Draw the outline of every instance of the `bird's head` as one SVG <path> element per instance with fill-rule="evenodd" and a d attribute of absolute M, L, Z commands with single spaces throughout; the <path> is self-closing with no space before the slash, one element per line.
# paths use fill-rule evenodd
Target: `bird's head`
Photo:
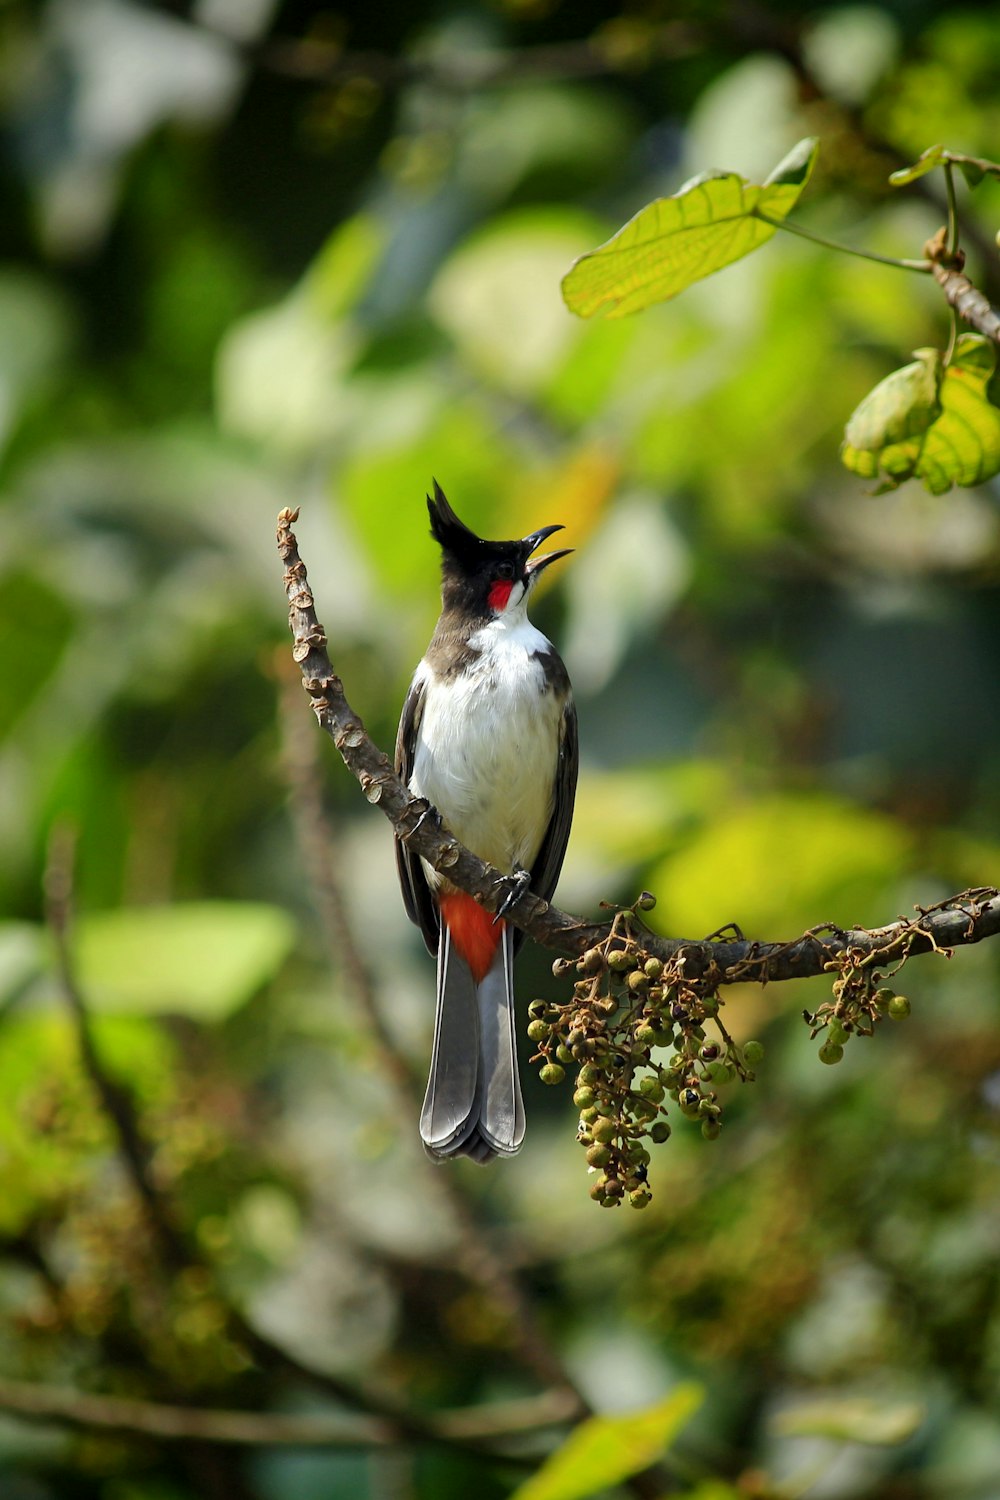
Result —
<path fill-rule="evenodd" d="M 487 618 L 522 612 L 532 588 L 544 569 L 574 549 L 564 549 L 536 556 L 532 555 L 544 540 L 563 527 L 558 524 L 544 527 L 519 540 L 491 541 L 480 538 L 459 519 L 435 479 L 433 497 L 427 497 L 432 534 L 442 548 L 442 596 L 445 609 L 456 609 Z"/>

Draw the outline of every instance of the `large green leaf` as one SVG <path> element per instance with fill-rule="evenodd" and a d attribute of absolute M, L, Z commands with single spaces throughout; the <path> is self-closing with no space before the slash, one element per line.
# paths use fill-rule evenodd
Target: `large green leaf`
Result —
<path fill-rule="evenodd" d="M 776 228 L 758 215 L 781 222 L 792 209 L 809 179 L 819 146 L 813 137 L 798 142 L 762 185 L 751 184 L 736 173 L 704 174 L 695 178 L 670 197 L 658 199 L 645 207 L 606 243 L 578 259 L 562 281 L 563 298 L 570 310 L 586 318 L 600 312 L 614 319 L 673 297 L 695 282 L 742 258 L 772 237 Z"/>
<path fill-rule="evenodd" d="M 820 920 L 851 924 L 878 921 L 892 883 L 907 860 L 907 832 L 893 819 L 842 799 L 817 793 L 787 792 L 732 806 L 721 800 L 706 823 L 645 877 L 676 933 L 704 933 L 726 920 L 735 920 L 752 937 L 787 936 Z M 761 879 L 760 849 L 775 850 L 766 881 Z M 725 870 L 725 887 L 719 885 L 719 870 Z"/>
<path fill-rule="evenodd" d="M 992 342 L 979 334 L 961 334 L 949 365 L 936 350 L 915 350 L 915 362 L 889 375 L 862 401 L 847 424 L 841 455 L 844 465 L 864 478 L 881 478 L 876 493 L 894 489 L 905 480 L 916 477 L 934 494 L 944 493 L 954 485 L 971 486 L 982 482 L 1000 471 L 1000 412 L 988 401 L 987 388 L 995 367 L 996 353 Z"/>
<path fill-rule="evenodd" d="M 694 1383 L 682 1383 L 660 1402 L 641 1410 L 616 1415 L 591 1417 L 579 1425 L 564 1443 L 529 1480 L 515 1491 L 510 1500 L 580 1500 L 642 1471 L 659 1458 L 703 1401 L 702 1388 Z"/>
<path fill-rule="evenodd" d="M 119 1014 L 179 1013 L 211 1022 L 223 1018 L 243 1003 L 273 976 L 294 943 L 295 929 L 291 916 L 279 908 L 258 903 L 203 902 L 160 907 L 135 907 L 93 914 L 80 920 L 77 957 L 80 981 L 90 1008 L 96 1012 Z"/>

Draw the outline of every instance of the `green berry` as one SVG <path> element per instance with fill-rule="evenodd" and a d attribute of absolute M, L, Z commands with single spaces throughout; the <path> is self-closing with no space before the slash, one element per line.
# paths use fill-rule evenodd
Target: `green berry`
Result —
<path fill-rule="evenodd" d="M 560 1044 L 556 1049 L 556 1057 L 561 1064 L 568 1065 L 574 1061 L 574 1055 L 572 1050 L 564 1044 Z"/>
<path fill-rule="evenodd" d="M 534 1020 L 541 1019 L 544 1015 L 546 1008 L 546 1002 L 540 999 L 535 999 L 529 1004 L 528 1011 L 529 1020 Z"/>
<path fill-rule="evenodd" d="M 644 971 L 647 977 L 652 980 L 658 979 L 662 974 L 664 965 L 661 960 L 654 956 L 652 956 L 646 960 L 644 967 Z"/>
<path fill-rule="evenodd" d="M 606 1116 L 602 1116 L 595 1121 L 592 1127 L 592 1134 L 595 1141 L 600 1142 L 609 1142 L 617 1136 L 619 1129 L 616 1121 Z"/>
<path fill-rule="evenodd" d="M 578 966 L 583 972 L 591 975 L 601 972 L 605 966 L 605 958 L 601 949 L 594 947 L 585 952 L 579 962 Z"/>
<path fill-rule="evenodd" d="M 585 1125 L 591 1125 L 598 1117 L 598 1112 L 596 1108 L 592 1107 L 588 1107 L 581 1110 L 580 1119 Z"/>
<path fill-rule="evenodd" d="M 573 1096 L 573 1102 L 576 1107 L 581 1110 L 589 1109 L 594 1103 L 596 1096 L 593 1089 L 588 1086 L 577 1088 Z"/>
<path fill-rule="evenodd" d="M 887 1012 L 893 999 L 896 998 L 894 991 L 888 988 L 880 988 L 873 997 L 876 1008 L 881 1012 Z"/>
<path fill-rule="evenodd" d="M 633 994 L 643 994 L 648 990 L 649 982 L 648 978 L 642 970 L 634 970 L 628 974 L 627 983 L 629 991 Z"/>
<path fill-rule="evenodd" d="M 589 1165 L 598 1168 L 608 1165 L 612 1158 L 612 1152 L 608 1145 L 597 1143 L 590 1146 L 586 1153 L 586 1158 Z"/>
<path fill-rule="evenodd" d="M 649 911 L 655 908 L 656 904 L 656 897 L 651 893 L 647 891 L 643 891 L 638 898 L 635 904 L 637 909 L 644 911 Z"/>
<path fill-rule="evenodd" d="M 643 1048 L 649 1048 L 660 1044 L 659 1039 L 659 1033 L 651 1026 L 647 1024 L 639 1028 L 635 1034 L 635 1040 L 637 1045 Z"/>
<path fill-rule="evenodd" d="M 847 1039 L 849 1034 L 845 1029 L 842 1023 L 836 1018 L 832 1018 L 828 1026 L 827 1033 L 827 1041 L 834 1046 L 843 1046 Z"/>
<path fill-rule="evenodd" d="M 602 1207 L 613 1208 L 619 1206 L 619 1199 L 614 1196 L 606 1195 L 599 1200 Z"/>
<path fill-rule="evenodd" d="M 565 1077 L 565 1071 L 563 1067 L 556 1063 L 548 1063 L 540 1069 L 539 1076 L 542 1083 L 549 1085 L 555 1085 L 561 1083 Z"/>
<path fill-rule="evenodd" d="M 616 949 L 609 954 L 607 959 L 608 967 L 616 973 L 625 973 L 632 969 L 633 963 L 631 955 L 624 950 Z"/>
<path fill-rule="evenodd" d="M 652 1195 L 648 1187 L 641 1186 L 629 1193 L 629 1202 L 632 1207 L 638 1209 L 642 1209 L 646 1207 L 651 1200 Z"/>
<path fill-rule="evenodd" d="M 602 1075 L 602 1070 L 592 1064 L 586 1064 L 579 1069 L 578 1082 L 580 1086 L 596 1084 L 600 1079 Z"/>
<path fill-rule="evenodd" d="M 603 1202 L 605 1191 L 605 1182 L 603 1177 L 598 1179 L 590 1189 L 589 1194 L 590 1198 L 598 1202 Z"/>
<path fill-rule="evenodd" d="M 662 1102 L 664 1095 L 664 1089 L 659 1080 L 651 1076 L 646 1076 L 639 1083 L 639 1093 L 656 1104 Z"/>
<path fill-rule="evenodd" d="M 716 1140 L 721 1132 L 721 1121 L 716 1118 L 707 1118 L 702 1121 L 701 1130 L 703 1137 L 707 1140 Z"/>
<path fill-rule="evenodd" d="M 834 1065 L 840 1062 L 844 1054 L 844 1046 L 828 1041 L 820 1047 L 818 1055 L 823 1064 Z"/>
<path fill-rule="evenodd" d="M 649 1133 L 650 1139 L 655 1143 L 659 1144 L 665 1142 L 669 1137 L 671 1133 L 671 1128 L 668 1122 L 660 1120 L 651 1126 Z"/>
<path fill-rule="evenodd" d="M 545 1040 L 551 1035 L 551 1028 L 549 1024 L 539 1018 L 531 1021 L 527 1029 L 527 1035 L 533 1041 L 540 1042 Z"/>
<path fill-rule="evenodd" d="M 911 1012 L 911 1006 L 908 997 L 898 995 L 894 995 L 888 1006 L 888 1012 L 890 1019 L 897 1020 L 903 1019 L 909 1016 Z"/>
<path fill-rule="evenodd" d="M 753 1066 L 761 1062 L 764 1056 L 764 1047 L 758 1040 L 750 1040 L 745 1043 L 742 1050 L 744 1062 L 750 1066 Z"/>

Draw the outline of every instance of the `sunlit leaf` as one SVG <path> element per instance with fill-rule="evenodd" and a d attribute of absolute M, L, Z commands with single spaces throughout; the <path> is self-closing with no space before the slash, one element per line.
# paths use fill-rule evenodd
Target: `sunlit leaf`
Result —
<path fill-rule="evenodd" d="M 203 902 L 161 907 L 135 907 L 89 915 L 80 921 L 78 959 L 80 979 L 90 1007 L 97 1012 L 124 1014 L 176 1013 L 208 1021 L 220 1020 L 243 1003 L 274 975 L 294 943 L 295 927 L 291 917 L 281 909 L 258 903 Z"/>
<path fill-rule="evenodd" d="M 875 1446 L 892 1446 L 906 1441 L 919 1429 L 926 1416 L 925 1408 L 918 1402 L 889 1402 L 880 1399 L 857 1397 L 832 1397 L 798 1405 L 778 1415 L 775 1419 L 776 1429 L 785 1436 L 817 1436 Z"/>
<path fill-rule="evenodd" d="M 991 341 L 980 335 L 964 333 L 957 341 L 953 359 L 945 368 L 942 356 L 933 350 L 917 350 L 915 363 L 893 373 L 872 390 L 848 421 L 841 453 L 844 465 L 864 478 L 880 478 L 877 494 L 894 488 L 907 479 L 918 477 L 933 494 L 942 494 L 954 485 L 971 486 L 982 482 L 1000 471 L 1000 412 L 988 401 L 987 388 L 995 367 L 996 353 Z"/>
<path fill-rule="evenodd" d="M 619 317 L 671 298 L 695 282 L 745 256 L 772 237 L 776 228 L 756 215 L 765 212 L 772 220 L 783 220 L 794 207 L 811 174 L 819 146 L 813 137 L 799 141 L 762 185 L 751 184 L 736 173 L 705 174 L 693 179 L 671 197 L 658 199 L 644 208 L 604 245 L 578 259 L 562 282 L 563 296 L 569 309 L 585 318 L 601 312 L 608 317 Z"/>
<path fill-rule="evenodd" d="M 942 165 L 947 160 L 947 153 L 943 144 L 935 144 L 923 152 L 914 164 L 894 172 L 888 178 L 890 185 L 897 187 L 909 184 Z"/>
<path fill-rule="evenodd" d="M 702 1388 L 692 1382 L 679 1385 L 664 1400 L 651 1407 L 617 1415 L 590 1417 L 577 1427 L 566 1441 L 525 1484 L 516 1490 L 510 1500 L 580 1500 L 621 1481 L 649 1466 L 664 1452 L 703 1401 Z"/>
<path fill-rule="evenodd" d="M 1000 164 L 961 153 L 948 151 L 942 144 L 936 144 L 922 153 L 915 163 L 891 174 L 888 180 L 891 186 L 901 186 L 909 184 L 931 171 L 949 162 L 958 167 L 962 172 L 967 184 L 971 188 L 977 187 L 987 175 L 1000 176 Z"/>
<path fill-rule="evenodd" d="M 675 933 L 698 936 L 729 920 L 736 921 L 750 937 L 785 937 L 823 920 L 846 925 L 878 921 L 891 883 L 907 857 L 908 841 L 904 831 L 894 820 L 841 799 L 816 794 L 790 793 L 763 797 L 736 808 L 722 803 L 700 831 L 646 877 Z"/>
<path fill-rule="evenodd" d="M 934 349 L 915 350 L 915 361 L 893 372 L 875 387 L 854 412 L 847 425 L 846 441 L 849 446 L 866 452 L 881 450 L 910 438 L 921 436 L 941 413 L 940 388 L 944 370 L 943 355 Z"/>

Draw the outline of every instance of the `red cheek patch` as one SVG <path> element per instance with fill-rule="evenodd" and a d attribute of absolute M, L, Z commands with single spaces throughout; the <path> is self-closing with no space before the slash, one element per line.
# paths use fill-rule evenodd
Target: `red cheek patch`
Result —
<path fill-rule="evenodd" d="M 491 586 L 488 597 L 489 608 L 499 612 L 505 609 L 510 597 L 513 587 L 513 581 L 497 581 Z"/>

